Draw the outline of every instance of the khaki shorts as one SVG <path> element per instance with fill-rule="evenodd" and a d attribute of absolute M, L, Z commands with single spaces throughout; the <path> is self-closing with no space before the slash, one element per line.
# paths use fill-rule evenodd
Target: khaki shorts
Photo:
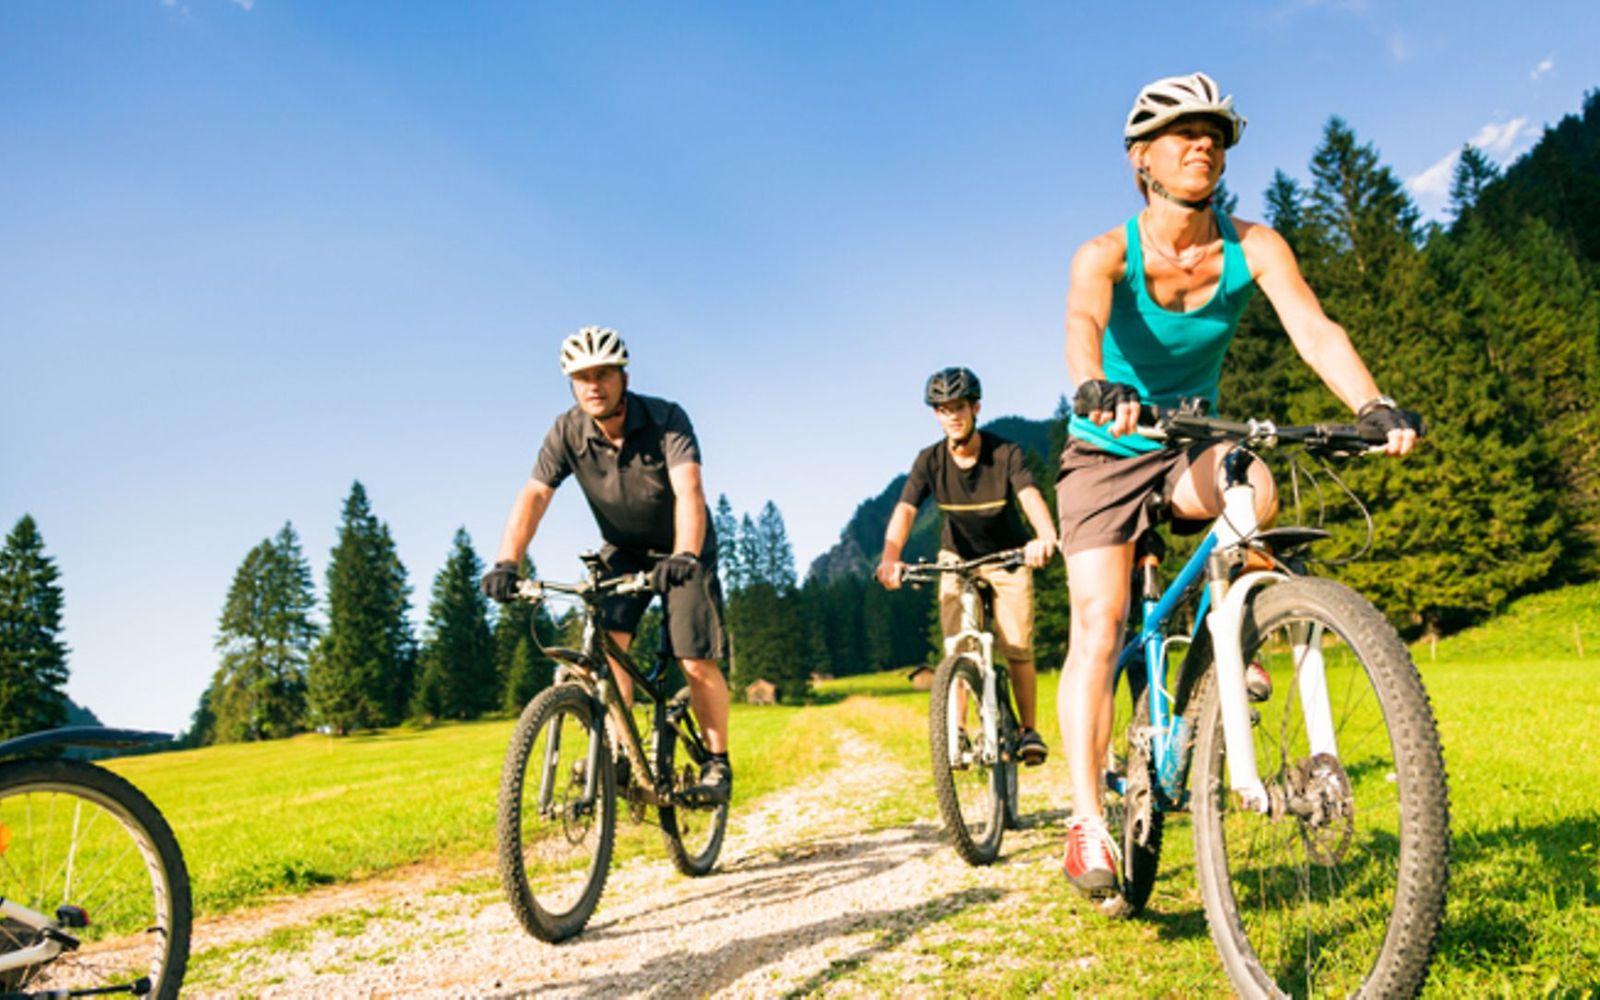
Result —
<path fill-rule="evenodd" d="M 1060 537 L 1063 554 L 1069 556 L 1079 551 L 1133 542 L 1161 520 L 1179 479 L 1212 444 L 1201 443 L 1182 450 L 1169 448 L 1130 457 L 1116 456 L 1070 437 L 1062 453 L 1056 486 Z M 1204 529 L 1210 522 L 1171 518 L 1175 532 L 1187 535 Z"/>
<path fill-rule="evenodd" d="M 977 572 L 993 589 L 993 620 L 991 629 L 995 636 L 995 653 L 1009 663 L 1032 660 L 1033 606 L 1032 570 L 1025 565 L 1009 571 L 988 565 Z M 939 593 L 941 626 L 946 637 L 956 634 L 961 628 L 960 590 L 958 578 L 952 574 L 942 574 Z M 964 561 L 952 551 L 940 551 L 939 562 L 955 562 Z"/>

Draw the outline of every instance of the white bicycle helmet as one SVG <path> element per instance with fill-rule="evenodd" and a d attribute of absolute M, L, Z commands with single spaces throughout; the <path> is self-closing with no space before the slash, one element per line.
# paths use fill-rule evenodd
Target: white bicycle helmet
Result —
<path fill-rule="evenodd" d="M 596 326 L 587 326 L 566 338 L 561 345 L 560 362 L 562 374 L 569 376 L 579 371 L 600 366 L 610 366 L 625 367 L 629 360 L 629 354 L 625 344 L 615 330 Z"/>
<path fill-rule="evenodd" d="M 1247 120 L 1234 110 L 1231 96 L 1222 96 L 1215 82 L 1204 73 L 1198 72 L 1189 75 L 1164 78 L 1147 85 L 1139 92 L 1125 124 L 1124 137 L 1126 146 L 1153 135 L 1178 118 L 1193 115 L 1205 115 L 1216 119 L 1224 128 L 1224 149 L 1239 143 Z"/>

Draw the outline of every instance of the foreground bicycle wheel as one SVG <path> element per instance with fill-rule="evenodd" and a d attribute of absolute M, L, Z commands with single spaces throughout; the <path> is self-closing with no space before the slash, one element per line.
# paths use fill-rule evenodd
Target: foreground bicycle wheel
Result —
<path fill-rule="evenodd" d="M 598 904 L 607 877 L 615 832 L 615 780 L 603 728 L 588 692 L 577 684 L 562 684 L 542 692 L 524 710 L 509 745 L 500 783 L 497 838 L 500 876 L 514 914 L 529 933 L 546 942 L 561 942 L 582 930 Z"/>
<path fill-rule="evenodd" d="M 1447 789 L 1437 732 L 1428 700 L 1406 649 L 1378 611 L 1350 589 L 1326 580 L 1300 579 L 1271 586 L 1258 596 L 1245 628 L 1245 654 L 1268 670 L 1274 689 L 1253 731 L 1258 771 L 1274 802 L 1270 816 L 1237 807 L 1228 788 L 1227 762 L 1214 677 L 1202 682 L 1193 806 L 1199 882 L 1212 935 L 1232 983 L 1243 996 L 1412 996 L 1420 991 L 1434 952 L 1445 901 L 1449 845 Z M 1322 686 L 1338 755 L 1312 752 L 1309 733 L 1322 727 L 1317 713 L 1306 708 Z M 1315 663 L 1320 654 L 1325 685 L 1318 683 Z"/>
<path fill-rule="evenodd" d="M 1107 792 L 1105 814 L 1108 827 L 1121 846 L 1120 895 L 1102 903 L 1100 908 L 1109 915 L 1125 919 L 1140 914 L 1149 900 L 1157 876 L 1164 829 L 1165 812 L 1156 807 L 1149 727 L 1149 705 L 1143 658 L 1135 658 L 1114 691 L 1112 740 L 1108 752 L 1107 774 L 1122 781 L 1122 793 Z"/>
<path fill-rule="evenodd" d="M 930 740 L 935 791 L 944 824 L 959 855 L 971 865 L 988 865 L 997 858 L 1004 829 L 1005 809 L 1004 771 L 985 759 L 981 718 L 982 684 L 978 663 L 971 653 L 961 652 L 946 658 L 935 671 L 931 692 Z"/>
<path fill-rule="evenodd" d="M 72 760 L 23 760 L 0 764 L 0 897 L 54 919 L 79 945 L 37 965 L 24 962 L 26 952 L 46 939 L 39 930 L 10 915 L 0 918 L 0 991 L 33 995 L 81 995 L 98 992 L 177 998 L 188 956 L 191 910 L 189 881 L 181 851 L 167 823 L 146 797 L 123 778 L 95 765 Z"/>
<path fill-rule="evenodd" d="M 664 807 L 658 810 L 663 837 L 674 864 L 682 874 L 696 877 L 708 874 L 714 867 L 724 839 L 730 805 L 723 803 L 714 807 Z M 673 790 L 679 790 L 699 784 L 697 769 L 688 751 L 686 741 L 669 727 L 661 731 L 656 763 L 658 773 L 672 775 Z"/>

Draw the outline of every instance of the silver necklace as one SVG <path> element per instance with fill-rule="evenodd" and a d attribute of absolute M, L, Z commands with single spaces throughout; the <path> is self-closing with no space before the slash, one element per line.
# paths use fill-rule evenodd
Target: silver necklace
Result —
<path fill-rule="evenodd" d="M 1139 227 L 1145 242 L 1157 251 L 1160 256 L 1185 273 L 1191 274 L 1208 256 L 1214 241 L 1215 217 L 1213 213 L 1210 217 L 1211 224 L 1205 241 L 1182 251 L 1170 253 L 1159 244 L 1149 232 L 1144 211 L 1139 216 Z"/>

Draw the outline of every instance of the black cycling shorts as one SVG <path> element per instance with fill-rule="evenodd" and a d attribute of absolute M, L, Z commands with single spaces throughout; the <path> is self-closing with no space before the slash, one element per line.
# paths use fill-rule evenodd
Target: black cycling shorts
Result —
<path fill-rule="evenodd" d="M 679 659 L 720 660 L 726 657 L 723 599 L 713 554 L 694 578 L 671 588 L 662 597 L 668 627 L 664 633 L 669 655 Z M 633 634 L 655 594 L 648 592 L 605 596 L 599 603 L 596 621 L 603 629 Z M 599 553 L 607 576 L 651 571 L 659 560 L 648 555 L 606 544 Z M 641 650 L 647 656 L 655 651 Z"/>

